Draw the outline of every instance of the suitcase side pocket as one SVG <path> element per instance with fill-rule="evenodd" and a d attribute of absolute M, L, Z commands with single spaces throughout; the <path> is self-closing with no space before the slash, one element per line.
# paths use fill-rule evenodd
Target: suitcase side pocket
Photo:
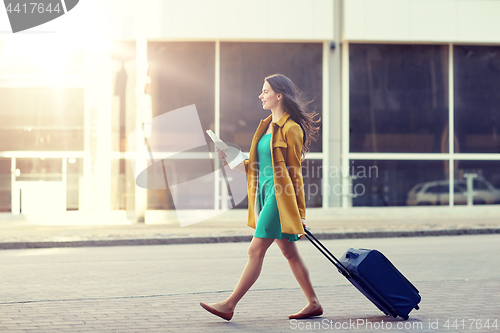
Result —
<path fill-rule="evenodd" d="M 401 279 L 407 283 L 417 294 L 419 294 L 419 290 L 400 272 L 384 254 L 376 250 L 375 250 L 378 255 L 382 258 L 395 273 L 399 275 Z"/>

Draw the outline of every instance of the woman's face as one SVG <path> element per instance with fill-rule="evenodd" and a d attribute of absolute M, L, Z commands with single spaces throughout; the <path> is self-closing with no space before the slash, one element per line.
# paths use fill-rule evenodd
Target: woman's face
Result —
<path fill-rule="evenodd" d="M 266 81 L 265 80 L 263 87 L 261 95 L 260 94 L 259 99 L 261 99 L 263 109 L 270 110 L 272 110 L 276 108 L 282 100 L 282 95 L 280 94 L 275 93 L 270 84 Z"/>

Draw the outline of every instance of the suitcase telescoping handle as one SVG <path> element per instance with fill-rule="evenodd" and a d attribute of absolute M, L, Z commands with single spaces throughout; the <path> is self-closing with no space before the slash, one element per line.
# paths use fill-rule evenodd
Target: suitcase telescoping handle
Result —
<path fill-rule="evenodd" d="M 352 278 L 349 272 L 345 266 L 322 244 L 308 229 L 304 228 L 306 234 L 305 235 L 308 240 L 339 270 L 339 272 L 347 278 Z"/>

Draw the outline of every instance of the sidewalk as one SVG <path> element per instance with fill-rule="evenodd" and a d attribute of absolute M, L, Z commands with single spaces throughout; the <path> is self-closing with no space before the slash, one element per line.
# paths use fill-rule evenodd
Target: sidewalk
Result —
<path fill-rule="evenodd" d="M 212 315 L 200 307 L 199 302 L 219 302 L 230 295 L 246 263 L 248 244 L 236 243 L 157 246 L 101 247 L 0 251 L 2 266 L 2 292 L 0 296 L 0 332 L 75 333 L 80 332 L 119 333 L 146 332 L 350 332 L 362 333 L 385 332 L 427 333 L 456 332 L 498 332 L 500 323 L 500 293 L 494 292 L 500 288 L 500 266 L 490 264 L 497 261 L 498 235 L 477 235 L 479 236 L 366 239 L 327 240 L 323 243 L 334 253 L 341 253 L 350 247 L 380 248 L 421 293 L 420 310 L 413 310 L 408 321 L 386 316 L 355 288 L 305 239 L 299 242 L 301 256 L 307 263 L 311 278 L 324 310 L 323 316 L 300 321 L 288 319 L 288 315 L 296 312 L 305 305 L 306 300 L 285 259 L 276 245 L 271 246 L 266 256 L 259 279 L 238 304 L 233 319 L 229 322 Z"/>
<path fill-rule="evenodd" d="M 1 306 L 4 318 L 0 322 L 0 329 L 5 332 L 105 332 L 237 332 L 353 332 L 362 333 L 385 332 L 431 333 L 442 332 L 498 332 L 500 304 L 498 295 L 488 292 L 499 288 L 500 284 L 498 279 L 480 281 L 436 281 L 419 283 L 419 289 L 424 297 L 419 311 L 413 310 L 408 321 L 385 316 L 368 301 L 352 286 L 318 287 L 317 291 L 323 298 L 324 315 L 306 320 L 287 320 L 287 314 L 296 312 L 299 304 L 303 304 L 303 296 L 299 290 L 250 290 L 240 303 L 231 321 L 227 322 L 208 313 L 199 306 L 200 299 L 222 299 L 228 296 L 230 292 L 211 292 L 200 294 L 174 295 L 157 295 L 149 297 L 131 297 L 100 299 L 86 299 L 62 301 L 52 301 L 12 304 Z"/>
<path fill-rule="evenodd" d="M 161 220 L 151 224 L 137 224 L 123 218 L 108 221 L 106 225 L 92 225 L 94 217 L 77 220 L 73 219 L 74 213 L 69 212 L 65 225 L 43 225 L 36 219 L 4 213 L 0 214 L 0 249 L 100 246 L 178 244 L 250 241 L 254 230 L 246 225 L 246 210 L 230 210 L 215 218 L 184 227 L 175 222 L 161 224 Z M 321 239 L 427 236 L 500 233 L 500 206 L 476 206 L 471 208 L 463 207 L 455 207 L 451 209 L 444 207 L 396 207 L 372 208 L 368 207 L 348 209 L 335 208 L 327 209 L 308 209 L 306 222 L 309 229 Z M 76 222 L 79 225 L 69 225 Z"/>

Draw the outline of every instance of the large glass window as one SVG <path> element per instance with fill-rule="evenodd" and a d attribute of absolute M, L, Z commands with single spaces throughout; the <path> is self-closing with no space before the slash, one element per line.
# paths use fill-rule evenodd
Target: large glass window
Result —
<path fill-rule="evenodd" d="M 221 92 L 221 108 L 220 131 L 222 140 L 237 144 L 243 151 L 249 151 L 252 139 L 260 120 L 265 118 L 271 114 L 271 110 L 263 110 L 259 97 L 265 77 L 278 73 L 288 76 L 304 93 L 307 100 L 313 100 L 309 107 L 321 115 L 322 111 L 322 43 L 250 43 L 222 42 L 220 46 Z M 322 152 L 321 131 L 318 140 L 310 145 L 310 152 Z"/>
<path fill-rule="evenodd" d="M 393 152 L 430 153 L 448 152 L 448 47 L 439 45 L 401 45 L 349 44 L 350 61 L 350 152 Z"/>
<path fill-rule="evenodd" d="M 151 78 L 150 92 L 152 100 L 153 117 L 176 109 L 195 104 L 200 120 L 203 129 L 215 129 L 215 42 L 148 42 L 148 54 L 149 74 Z M 196 191 L 188 193 L 179 191 L 148 189 L 148 209 L 214 209 L 214 184 L 213 180 Z M 188 180 L 206 175 L 213 172 L 212 163 L 208 154 L 200 159 L 184 160 L 164 160 L 167 171 L 168 184 L 184 182 Z M 207 146 L 192 150 L 192 152 L 207 152 Z"/>
<path fill-rule="evenodd" d="M 78 88 L 57 88 L 39 87 L 37 88 L 0 88 L 0 151 L 74 151 L 83 150 L 83 123 L 84 89 Z"/>
<path fill-rule="evenodd" d="M 401 206 L 432 205 L 449 205 L 448 161 L 427 161 L 411 160 L 407 161 L 401 160 L 394 161 L 390 160 L 351 160 L 349 171 L 352 181 L 353 206 Z"/>
<path fill-rule="evenodd" d="M 148 62 L 151 81 L 150 89 L 152 98 L 153 117 L 176 109 L 195 104 L 201 121 L 202 128 L 214 130 L 215 112 L 215 42 L 148 42 Z"/>
<path fill-rule="evenodd" d="M 500 83 L 500 46 L 472 46 L 456 45 L 454 49 L 454 74 L 455 134 L 458 140 L 455 151 L 465 153 L 500 153 L 500 95 L 499 91 Z"/>

